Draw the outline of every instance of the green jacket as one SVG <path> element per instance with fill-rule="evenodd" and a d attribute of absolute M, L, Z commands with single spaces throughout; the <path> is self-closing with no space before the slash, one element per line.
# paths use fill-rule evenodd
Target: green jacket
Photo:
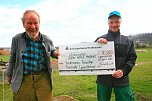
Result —
<path fill-rule="evenodd" d="M 114 33 L 109 30 L 108 33 L 102 36 L 98 37 L 95 41 L 96 41 L 100 38 L 104 38 L 108 40 L 106 41 L 114 41 L 115 51 L 115 62 L 116 70 L 119 69 L 123 71 L 124 76 L 121 78 L 115 78 L 111 76 L 113 75 L 98 75 L 97 78 L 97 83 L 106 84 L 104 85 L 113 86 L 122 86 L 129 85 L 129 79 L 128 75 L 131 71 L 133 67 L 135 64 L 136 59 L 137 57 L 134 46 L 133 41 L 127 37 L 122 35 L 121 36 L 119 31 L 115 33 Z"/>

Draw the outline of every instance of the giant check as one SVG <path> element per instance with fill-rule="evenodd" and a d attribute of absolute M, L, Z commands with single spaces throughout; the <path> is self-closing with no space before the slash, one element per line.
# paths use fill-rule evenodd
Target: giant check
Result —
<path fill-rule="evenodd" d="M 70 45 L 65 45 L 59 46 L 59 50 L 60 54 L 58 61 L 59 71 L 59 75 L 107 75 L 112 74 L 115 70 L 115 57 L 114 46 L 114 42 L 108 42 L 107 44 L 103 44 L 95 42 L 85 42 L 87 43 L 82 43 Z"/>

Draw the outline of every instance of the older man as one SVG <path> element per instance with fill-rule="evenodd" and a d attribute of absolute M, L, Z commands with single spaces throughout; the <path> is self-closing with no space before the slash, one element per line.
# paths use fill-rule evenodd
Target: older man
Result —
<path fill-rule="evenodd" d="M 36 11 L 32 10 L 26 10 L 23 15 L 22 22 L 25 29 L 25 32 L 17 34 L 16 36 L 12 38 L 11 52 L 10 57 L 9 65 L 6 72 L 7 79 L 10 84 L 12 84 L 13 96 L 13 100 L 16 101 L 53 101 L 52 90 L 51 70 L 50 65 L 50 56 L 56 59 L 59 54 L 60 53 L 56 52 L 52 42 L 46 35 L 41 34 L 39 30 L 40 24 L 40 17 L 38 13 Z"/>
<path fill-rule="evenodd" d="M 115 55 L 116 71 L 111 75 L 98 75 L 97 78 L 97 93 L 98 101 L 110 101 L 111 94 L 112 90 L 113 87 L 114 89 L 114 90 L 116 101 L 134 101 L 134 96 L 130 88 L 129 79 L 129 77 L 128 76 L 132 69 L 135 64 L 136 58 L 137 58 L 136 53 L 134 47 L 133 41 L 128 38 L 128 37 L 121 35 L 120 30 L 121 20 L 121 16 L 119 12 L 118 11 L 114 11 L 109 14 L 108 21 L 109 29 L 108 33 L 102 36 L 97 38 L 96 41 L 100 43 L 105 43 L 105 44 L 109 41 L 114 41 L 115 51 Z"/>

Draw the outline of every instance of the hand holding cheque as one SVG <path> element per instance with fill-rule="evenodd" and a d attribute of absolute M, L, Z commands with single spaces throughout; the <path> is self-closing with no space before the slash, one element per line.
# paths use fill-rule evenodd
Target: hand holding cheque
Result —
<path fill-rule="evenodd" d="M 123 74 L 122 70 L 117 70 L 111 75 L 116 78 L 120 78 L 124 75 Z M 99 38 L 97 41 L 98 43 L 107 44 L 109 42 L 104 38 Z"/>

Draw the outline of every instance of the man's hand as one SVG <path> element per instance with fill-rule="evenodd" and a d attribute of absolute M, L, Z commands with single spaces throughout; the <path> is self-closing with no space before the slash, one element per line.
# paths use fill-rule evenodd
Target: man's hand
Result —
<path fill-rule="evenodd" d="M 7 75 L 7 78 L 6 78 L 9 84 L 13 83 L 12 82 L 12 77 L 8 77 Z"/>
<path fill-rule="evenodd" d="M 123 73 L 122 70 L 118 70 L 116 71 L 111 75 L 116 78 L 120 78 L 123 77 Z"/>
<path fill-rule="evenodd" d="M 102 43 L 107 44 L 108 41 L 104 38 L 100 38 L 96 41 L 99 43 Z"/>

